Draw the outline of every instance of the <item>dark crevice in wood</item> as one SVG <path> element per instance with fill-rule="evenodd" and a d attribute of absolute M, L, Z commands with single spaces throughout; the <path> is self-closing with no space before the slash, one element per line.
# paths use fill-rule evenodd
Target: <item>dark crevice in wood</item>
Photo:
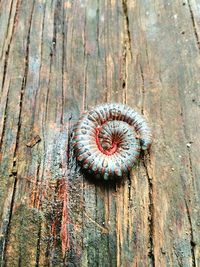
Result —
<path fill-rule="evenodd" d="M 97 226 L 98 222 L 98 218 L 97 213 L 98 215 L 98 210 L 96 209 L 95 213 L 94 211 L 95 216 L 95 220 L 94 218 L 95 223 L 94 228 L 95 236 L 97 236 L 98 229 Z M 97 190 L 97 186 L 95 183 L 94 187 L 95 185 L 94 191 L 95 189 L 95 206 L 98 207 L 98 197 Z M 98 246 L 96 246 L 95 251 L 95 258 L 97 259 L 97 263 L 100 255 L 100 251 Z"/>
<path fill-rule="evenodd" d="M 66 37 L 65 36 L 65 21 L 64 17 L 65 19 L 64 4 L 64 0 L 63 3 L 62 10 L 63 8 L 62 17 L 62 90 L 61 97 L 62 105 L 61 114 L 61 118 L 60 122 L 62 126 L 64 123 L 64 102 L 65 104 L 64 99 L 64 80 L 65 64 L 65 46 L 66 48 L 65 41 Z"/>
<path fill-rule="evenodd" d="M 53 35 L 53 51 L 57 50 L 56 49 L 57 37 L 58 24 L 61 19 L 60 17 L 61 9 L 61 5 L 60 1 L 57 1 L 56 6 L 55 4 L 54 18 L 54 22 L 53 20 L 54 25 L 53 32 L 54 30 Z"/>
<path fill-rule="evenodd" d="M 195 177 L 194 177 L 192 164 L 191 153 L 190 148 L 188 148 L 188 153 L 189 167 L 190 174 L 192 181 L 193 187 L 195 190 Z"/>
<path fill-rule="evenodd" d="M 174 253 L 176 257 L 177 261 L 179 267 L 183 267 L 182 260 L 180 259 L 178 254 L 177 253 L 175 247 L 174 249 Z"/>
<path fill-rule="evenodd" d="M 35 267 L 39 267 L 40 254 L 40 250 L 41 236 L 41 230 L 42 228 L 41 223 L 40 221 L 38 233 L 37 244 L 36 258 Z"/>
<path fill-rule="evenodd" d="M 129 203 L 132 199 L 131 198 L 131 188 L 132 184 L 131 175 L 132 174 L 128 173 L 128 179 L 127 177 L 128 185 L 128 195 Z"/>
<path fill-rule="evenodd" d="M 2 259 L 2 266 L 7 266 L 6 262 L 7 258 L 6 260 L 6 254 L 8 242 L 9 241 L 8 238 L 10 229 L 10 225 L 13 212 L 14 203 L 16 191 L 17 181 L 17 172 L 14 176 L 13 174 L 14 182 L 13 189 L 11 198 L 11 202 L 10 206 L 8 222 L 6 228 L 4 240 L 3 252 Z"/>
<path fill-rule="evenodd" d="M 95 78 L 97 86 L 98 84 L 98 62 L 100 58 L 100 53 L 99 38 L 100 37 L 99 34 L 99 0 L 97 0 L 96 13 L 96 33 L 95 31 L 96 37 L 96 46 L 97 48 L 95 54 L 96 59 L 94 72 L 95 74 Z M 95 105 L 97 105 L 98 100 L 95 100 Z"/>
<path fill-rule="evenodd" d="M 10 44 L 8 44 L 8 47 L 5 53 L 5 58 L 4 65 L 3 76 L 1 90 L 1 94 L 3 91 L 5 80 L 7 70 L 7 66 L 9 54 L 10 48 Z"/>
<path fill-rule="evenodd" d="M 39 175 L 40 167 L 41 163 L 39 162 L 38 166 L 37 164 L 36 177 L 36 181 L 35 188 L 38 188 L 39 180 Z M 36 200 L 37 193 L 37 189 L 34 193 L 34 196 L 33 205 L 36 209 L 37 207 L 37 198 Z"/>
<path fill-rule="evenodd" d="M 68 65 L 70 69 L 70 66 L 73 66 L 73 53 L 74 55 L 73 50 L 74 34 L 75 29 L 74 28 L 74 24 L 72 21 L 71 31 L 71 35 L 68 36 L 68 37 L 71 41 L 70 52 L 67 52 L 69 56 L 68 63 L 69 63 Z M 76 4 L 76 2 L 74 1 L 71 3 L 72 7 L 71 5 L 72 14 L 74 14 L 74 16 L 75 16 Z M 69 18 L 68 16 L 68 20 L 69 22 Z M 82 34 L 84 35 L 84 33 Z M 82 37 L 84 38 L 86 37 Z M 85 12 L 86 14 L 86 11 Z M 84 23 L 85 25 L 85 22 Z"/>
<path fill-rule="evenodd" d="M 33 13 L 35 1 L 33 1 L 32 7 L 29 24 L 29 29 L 28 29 L 26 49 L 25 62 L 24 74 L 21 88 L 20 97 L 19 108 L 19 112 L 17 130 L 16 140 L 13 158 L 12 174 L 10 175 L 14 177 L 14 182 L 12 195 L 11 200 L 9 215 L 9 218 L 6 231 L 5 238 L 5 244 L 3 254 L 3 258 L 5 262 L 5 266 L 6 264 L 6 257 L 7 245 L 9 237 L 10 228 L 13 211 L 17 182 L 18 181 L 17 176 L 17 168 L 16 159 L 18 151 L 19 145 L 19 141 L 21 129 L 21 117 L 23 105 L 24 91 L 26 87 L 26 83 L 27 79 L 29 64 L 29 55 L 30 35 L 31 27 L 32 23 Z"/>
<path fill-rule="evenodd" d="M 124 34 L 123 41 L 122 60 L 122 75 L 121 84 L 123 92 L 123 101 L 126 105 L 127 101 L 127 81 L 128 75 L 127 71 L 128 67 L 128 54 L 129 52 L 132 59 L 130 44 L 131 46 L 130 33 L 128 27 L 129 26 L 127 9 L 127 5 L 126 0 L 122 0 L 123 13 L 125 22 L 124 25 Z"/>
<path fill-rule="evenodd" d="M 140 65 L 140 69 L 142 84 L 141 83 L 142 91 L 141 95 L 142 99 L 142 103 L 141 110 L 141 114 L 144 115 L 144 103 L 145 95 L 144 80 L 144 75 L 141 63 Z"/>
<path fill-rule="evenodd" d="M 116 227 L 115 231 L 116 237 L 116 243 L 117 241 L 116 248 L 116 254 L 117 266 L 121 266 L 122 249 L 121 242 L 121 232 L 120 230 L 121 218 L 119 214 L 119 209 L 118 205 L 119 205 L 116 201 L 116 219 L 115 223 Z M 120 185 L 116 183 L 115 187 L 116 188 L 115 191 L 118 195 L 119 194 L 118 189 L 120 186 Z"/>
<path fill-rule="evenodd" d="M 128 10 L 127 0 L 122 0 L 123 13 L 124 13 L 126 27 L 124 28 L 126 28 L 126 32 L 128 40 L 128 47 L 130 54 L 132 60 L 132 56 L 131 41 L 131 37 L 129 25 L 129 21 Z"/>
<path fill-rule="evenodd" d="M 49 76 L 47 88 L 46 102 L 45 105 L 45 121 L 47 122 L 48 109 L 49 97 L 50 90 L 50 86 L 52 75 L 51 76 L 52 72 L 53 58 L 54 58 L 56 49 L 56 42 L 57 30 L 57 26 L 56 24 L 58 15 L 57 14 L 58 3 L 56 7 L 55 6 L 54 17 L 53 26 L 53 30 L 52 45 L 50 53 L 50 61 L 49 72 Z"/>
<path fill-rule="evenodd" d="M 122 253 L 123 255 L 122 249 L 123 251 L 122 244 L 121 236 L 120 232 L 118 232 L 119 238 L 119 264 L 118 262 L 119 265 L 117 266 L 121 266 L 122 264 Z"/>
<path fill-rule="evenodd" d="M 190 0 L 188 0 L 188 5 L 189 9 L 192 22 L 193 29 L 196 40 L 197 46 L 200 53 L 200 41 L 198 33 L 196 26 L 196 24 L 193 11 L 191 5 Z"/>
<path fill-rule="evenodd" d="M 84 92 L 83 101 L 84 99 L 83 104 L 83 111 L 87 109 L 87 100 L 86 102 L 87 94 L 87 74 L 88 64 L 88 60 L 87 55 L 85 59 L 85 63 L 84 66 L 85 64 L 84 71 Z"/>
<path fill-rule="evenodd" d="M 100 43 L 99 45 L 100 34 L 99 30 L 100 22 L 99 14 L 100 12 L 99 8 L 100 4 L 99 6 L 99 0 L 97 2 L 97 9 L 96 13 L 97 19 L 97 29 L 96 27 L 97 35 L 96 41 L 97 43 L 97 49 L 98 53 L 97 51 L 98 57 L 99 60 L 100 58 Z"/>
<path fill-rule="evenodd" d="M 107 58 L 107 52 L 105 47 L 105 55 L 104 62 L 105 60 L 104 64 L 105 72 L 105 78 L 104 76 L 105 82 L 105 102 L 109 102 L 108 86 L 108 68 L 106 60 Z"/>
<path fill-rule="evenodd" d="M 109 263 L 111 267 L 112 265 L 112 258 L 111 245 L 110 234 L 108 234 L 108 247 Z M 108 203 L 108 220 L 110 223 L 110 201 L 109 197 L 110 187 L 107 187 L 106 190 L 106 196 Z"/>
<path fill-rule="evenodd" d="M 105 27 L 105 34 L 103 40 L 105 42 L 104 47 L 104 61 L 105 75 L 104 79 L 105 87 L 105 102 L 110 102 L 110 95 L 108 83 L 108 70 L 109 68 L 107 63 L 108 55 L 108 44 L 110 43 L 105 41 L 108 40 L 109 40 L 109 20 L 107 23 L 107 27 Z M 109 9 L 108 7 L 105 11 L 107 17 L 109 17 Z M 110 3 L 111 2 L 107 3 L 110 4 Z"/>
<path fill-rule="evenodd" d="M 70 169 L 71 157 L 72 153 L 71 149 L 72 151 L 72 142 L 71 138 L 72 128 L 71 123 L 72 117 L 72 113 L 71 115 L 68 119 L 68 125 L 67 129 L 68 135 L 67 150 L 66 148 L 67 152 L 67 163 L 68 169 Z"/>
<path fill-rule="evenodd" d="M 5 133 L 7 118 L 8 103 L 9 99 L 9 87 L 8 89 L 8 95 L 7 93 L 5 108 L 3 118 L 3 124 L 1 137 L 0 142 L 0 152 L 2 151 L 2 147 Z"/>
<path fill-rule="evenodd" d="M 54 55 L 50 54 L 50 59 L 49 74 L 49 78 L 48 80 L 47 91 L 45 105 L 45 122 L 46 122 L 47 122 L 48 108 L 49 96 L 50 86 L 51 78 L 52 68 L 53 56 Z M 47 124 L 47 123 L 44 123 L 46 124 Z"/>
<path fill-rule="evenodd" d="M 147 62 L 149 69 L 151 69 L 150 62 L 149 63 L 149 59 L 148 46 L 146 41 L 145 45 L 146 44 L 145 46 L 145 50 Z"/>
<path fill-rule="evenodd" d="M 129 199 L 128 206 L 128 219 L 127 234 L 128 244 L 130 247 L 130 239 L 129 232 L 130 222 L 130 218 L 129 220 L 130 216 L 129 217 L 130 213 L 131 205 L 132 200 L 131 195 L 132 186 L 131 173 L 128 173 L 128 180 L 127 178 L 128 184 L 128 201 Z"/>
<path fill-rule="evenodd" d="M 128 58 L 130 55 L 130 60 L 132 60 L 132 55 L 131 40 L 131 36 L 129 26 L 129 22 L 128 9 L 127 0 L 122 0 L 122 5 L 124 20 L 125 21 L 124 26 L 123 48 L 122 53 L 122 88 L 124 92 L 123 97 L 123 102 L 126 103 L 127 103 L 127 93 L 128 83 L 127 85 L 128 79 L 128 66 L 129 62 Z"/>
<path fill-rule="evenodd" d="M 1 92 L 3 92 L 3 91 L 5 80 L 7 70 L 8 60 L 10 52 L 10 49 L 11 45 L 15 30 L 17 21 L 17 17 L 19 9 L 19 5 L 20 1 L 18 1 L 16 6 L 16 10 L 14 18 L 13 26 L 10 40 L 9 41 L 8 46 L 5 53 L 4 68 L 3 72 L 3 76 L 1 88 Z"/>
<path fill-rule="evenodd" d="M 153 187 L 153 183 L 152 178 L 149 173 L 146 161 L 144 158 L 143 163 L 145 169 L 148 182 L 149 192 L 149 214 L 148 218 L 149 226 L 149 251 L 148 256 L 150 260 L 151 264 L 152 267 L 156 267 L 155 263 L 154 246 L 154 209 L 153 192 L 154 188 Z M 148 156 L 150 157 L 150 153 Z"/>
<path fill-rule="evenodd" d="M 84 62 L 84 79 L 83 77 L 84 83 L 83 100 L 83 111 L 87 109 L 86 96 L 87 98 L 87 75 L 88 61 L 88 57 L 86 49 L 86 22 L 87 18 L 86 14 L 87 14 L 85 9 L 85 13 L 84 28 L 84 44 L 83 42 L 84 50 L 84 56 L 83 54 Z"/>
<path fill-rule="evenodd" d="M 186 199 L 184 197 L 185 204 L 187 215 L 188 220 L 190 228 L 190 244 L 192 259 L 192 267 L 196 267 L 197 266 L 196 263 L 195 253 L 194 249 L 196 244 L 195 244 L 194 240 L 194 236 L 193 231 L 192 222 L 189 209 Z"/>
<path fill-rule="evenodd" d="M 127 45 L 125 39 L 124 41 L 123 51 L 122 58 L 122 88 L 124 92 L 123 96 L 123 100 L 126 105 L 127 102 L 127 66 L 128 62 L 126 61 L 128 61 L 127 56 Z"/>
<path fill-rule="evenodd" d="M 23 257 L 22 248 L 23 244 L 21 240 L 19 242 L 19 255 L 18 262 L 18 266 L 22 266 L 22 261 Z M 23 228 L 24 220 L 22 216 L 20 219 L 20 224 L 19 231 L 22 232 L 23 230 Z"/>
<path fill-rule="evenodd" d="M 44 27 L 45 23 L 46 9 L 46 1 L 44 5 L 44 10 L 42 24 L 42 30 L 41 43 L 41 47 L 40 62 L 40 66 L 39 75 L 40 75 L 41 75 L 42 64 L 43 54 L 43 50 L 44 36 Z M 39 76 L 39 85 L 40 83 L 40 76 Z"/>

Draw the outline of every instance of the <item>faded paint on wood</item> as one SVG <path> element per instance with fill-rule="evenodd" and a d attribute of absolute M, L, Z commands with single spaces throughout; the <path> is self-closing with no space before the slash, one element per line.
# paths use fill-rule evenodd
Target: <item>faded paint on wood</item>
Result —
<path fill-rule="evenodd" d="M 199 157 L 200 141 L 199 55 L 200 51 L 199 38 L 199 2 L 194 0 L 181 1 L 81 0 L 29 0 L 1 0 L 0 5 L 0 31 L 1 35 L 0 50 L 0 81 L 1 89 L 0 120 L 0 265 L 5 266 L 200 266 L 200 224 L 199 217 L 200 167 Z M 150 155 L 144 155 L 137 167 L 121 184 L 104 183 L 93 181 L 82 175 L 78 166 L 76 166 L 70 146 L 70 132 L 82 111 L 96 104 L 114 101 L 127 103 L 150 120 L 154 136 L 154 141 Z"/>

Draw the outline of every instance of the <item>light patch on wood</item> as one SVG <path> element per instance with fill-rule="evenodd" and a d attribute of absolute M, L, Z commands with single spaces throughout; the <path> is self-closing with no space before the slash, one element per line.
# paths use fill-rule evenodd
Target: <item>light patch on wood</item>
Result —
<path fill-rule="evenodd" d="M 116 2 L 116 0 L 111 0 L 111 6 L 115 6 Z"/>
<path fill-rule="evenodd" d="M 64 5 L 65 10 L 66 9 L 70 9 L 72 5 L 70 2 L 66 2 Z"/>
<path fill-rule="evenodd" d="M 135 8 L 136 6 L 136 1 L 129 1 L 129 8 L 130 10 Z"/>

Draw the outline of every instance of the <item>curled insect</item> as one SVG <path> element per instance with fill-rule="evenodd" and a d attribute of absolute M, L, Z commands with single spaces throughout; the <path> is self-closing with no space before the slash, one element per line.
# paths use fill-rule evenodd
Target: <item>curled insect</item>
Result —
<path fill-rule="evenodd" d="M 149 148 L 152 141 L 152 137 L 150 129 L 142 116 L 126 105 L 116 103 L 111 104 L 103 104 L 96 107 L 83 114 L 75 126 L 73 136 L 73 143 L 74 153 L 81 166 L 89 172 L 95 174 L 95 176 L 102 177 L 106 180 L 117 176 L 120 177 L 124 174 L 130 171 L 132 167 L 136 164 L 140 154 L 140 149 L 145 150 Z"/>

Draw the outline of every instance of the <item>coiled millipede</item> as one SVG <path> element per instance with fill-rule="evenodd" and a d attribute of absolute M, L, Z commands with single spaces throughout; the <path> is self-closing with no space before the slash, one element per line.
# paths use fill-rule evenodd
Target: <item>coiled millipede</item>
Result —
<path fill-rule="evenodd" d="M 74 154 L 78 161 L 84 169 L 98 177 L 102 177 L 106 180 L 115 177 L 120 177 L 124 174 L 130 171 L 132 167 L 136 164 L 140 154 L 140 149 L 145 150 L 149 148 L 152 141 L 152 137 L 150 129 L 144 119 L 135 111 L 126 105 L 116 103 L 110 104 L 106 103 L 95 107 L 82 115 L 77 124 L 75 125 L 73 135 L 73 142 Z"/>

